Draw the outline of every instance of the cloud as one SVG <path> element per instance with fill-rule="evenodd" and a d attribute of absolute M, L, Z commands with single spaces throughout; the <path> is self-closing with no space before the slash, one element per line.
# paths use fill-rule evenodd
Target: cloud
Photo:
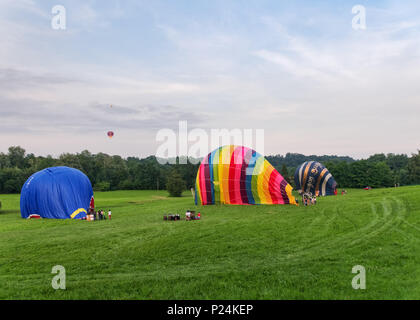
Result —
<path fill-rule="evenodd" d="M 326 78 L 325 74 L 318 70 L 310 66 L 300 64 L 299 61 L 295 61 L 295 59 L 287 57 L 286 55 L 279 52 L 275 52 L 263 49 L 256 52 L 255 51 L 255 55 L 269 62 L 276 64 L 280 66 L 287 72 L 293 75 L 300 77 L 311 77 Z"/>
<path fill-rule="evenodd" d="M 52 133 L 70 130 L 88 132 L 101 132 L 108 130 L 120 130 L 133 129 L 138 131 L 157 130 L 164 128 L 177 128 L 178 121 L 185 120 L 191 123 L 200 124 L 205 117 L 201 114 L 172 106 L 150 105 L 141 105 L 133 107 L 121 106 L 114 106 L 111 108 L 109 104 L 99 104 L 83 106 L 65 105 L 52 104 L 48 102 L 35 101 L 31 100 L 13 100 L 5 99 L 0 97 L 0 114 L 3 124 L 0 128 L 1 132 L 33 132 L 47 132 Z"/>
<path fill-rule="evenodd" d="M 138 141 L 142 150 L 150 150 L 156 130 L 163 128 L 176 128 L 179 120 L 189 120 L 189 127 L 214 128 L 264 128 L 266 132 L 267 150 L 277 153 L 283 151 L 331 153 L 335 150 L 355 156 L 369 151 L 399 151 L 404 140 L 406 149 L 416 139 L 420 139 L 416 117 L 420 97 L 418 91 L 420 60 L 419 23 L 412 5 L 397 3 L 368 8 L 367 29 L 361 33 L 351 29 L 351 9 L 336 5 L 304 6 L 273 1 L 267 6 L 250 3 L 243 5 L 222 1 L 188 4 L 142 1 L 85 2 L 63 1 L 68 13 L 68 29 L 61 33 L 50 28 L 51 7 L 44 2 L 4 0 L 0 4 L 0 107 L 2 144 L 24 142 L 42 150 L 66 151 L 67 146 L 84 146 L 89 137 L 101 137 L 110 129 L 119 130 L 118 136 Z M 68 144 L 59 144 L 57 136 L 67 137 Z M 125 154 L 131 151 L 128 141 L 122 149 Z M 373 140 L 377 139 L 389 142 L 389 147 Z M 369 140 L 365 132 L 373 132 Z"/>
<path fill-rule="evenodd" d="M 360 81 L 372 76 L 371 70 L 379 71 L 385 67 L 393 66 L 405 68 L 403 63 L 406 57 L 420 54 L 420 45 L 418 38 L 420 34 L 419 23 L 415 21 L 394 21 L 388 16 L 393 14 L 386 10 L 386 19 L 380 23 L 372 24 L 364 31 L 356 31 L 352 29 L 338 31 L 342 32 L 339 37 L 332 31 L 324 33 L 323 38 L 311 37 L 301 33 L 297 35 L 271 17 L 262 17 L 262 23 L 276 32 L 280 44 L 275 48 L 261 48 L 253 52 L 254 55 L 270 63 L 277 65 L 290 74 L 297 77 L 310 78 L 319 82 Z M 315 21 L 313 28 L 319 27 L 321 21 L 328 20 L 323 16 L 319 16 L 317 25 Z M 373 10 L 367 11 L 372 15 Z M 370 73 L 366 72 L 368 68 Z M 418 64 L 418 60 L 414 63 Z"/>
<path fill-rule="evenodd" d="M 0 92 L 6 90 L 31 87 L 35 86 L 38 87 L 46 85 L 68 84 L 81 81 L 80 79 L 76 79 L 63 76 L 52 73 L 36 73 L 29 71 L 21 70 L 13 68 L 0 68 Z"/>
<path fill-rule="evenodd" d="M 10 0 L 2 0 L 0 4 L 0 12 L 4 12 L 5 14 L 17 11 L 24 11 L 42 18 L 48 18 L 50 17 L 49 12 L 47 12 L 38 7 L 38 6 L 34 0 L 22 0 L 18 1 Z"/>

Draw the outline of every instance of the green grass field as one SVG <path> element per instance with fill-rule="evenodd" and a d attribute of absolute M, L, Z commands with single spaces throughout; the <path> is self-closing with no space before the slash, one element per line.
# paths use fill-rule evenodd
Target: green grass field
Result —
<path fill-rule="evenodd" d="M 146 191 L 120 191 L 95 194 L 97 208 L 113 209 L 113 220 L 91 222 L 68 220 L 25 220 L 20 218 L 19 195 L 0 195 L 3 206 L 0 215 L 0 299 L 420 299 L 420 187 L 403 187 L 398 189 L 352 190 L 345 196 L 321 198 L 316 206 L 309 207 L 281 206 L 219 206 L 194 207 L 190 192 L 181 198 L 168 198 L 166 192 Z M 201 211 L 202 221 L 163 222 L 163 214 L 168 212 L 184 214 L 188 208 Z M 66 268 L 67 290 L 54 290 L 51 286 L 53 265 L 61 265 Z M 354 265 L 363 265 L 366 269 L 366 290 L 353 290 L 351 283 L 354 276 L 351 271 Z"/>

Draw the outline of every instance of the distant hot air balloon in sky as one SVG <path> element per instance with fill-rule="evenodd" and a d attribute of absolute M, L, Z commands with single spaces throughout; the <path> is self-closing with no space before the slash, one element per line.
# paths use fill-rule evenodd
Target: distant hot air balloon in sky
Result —
<path fill-rule="evenodd" d="M 108 135 L 109 138 L 112 138 L 114 136 L 114 132 L 112 131 L 108 131 L 107 135 Z"/>

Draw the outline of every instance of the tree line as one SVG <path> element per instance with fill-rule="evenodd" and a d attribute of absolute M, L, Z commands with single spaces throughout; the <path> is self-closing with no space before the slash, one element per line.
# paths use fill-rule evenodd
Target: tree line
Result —
<path fill-rule="evenodd" d="M 373 188 L 398 186 L 420 184 L 420 151 L 410 156 L 403 154 L 375 154 L 366 159 L 357 160 L 347 157 L 326 156 L 324 161 L 320 160 L 324 157 L 309 156 L 307 160 L 303 160 L 302 155 L 290 155 L 288 160 L 286 157 L 275 166 L 286 179 L 289 182 L 294 186 L 294 172 L 298 166 L 289 166 L 297 163 L 290 159 L 298 158 L 300 164 L 306 161 L 313 160 L 321 162 L 326 166 L 335 179 L 339 188 L 361 188 L 369 186 Z"/>
<path fill-rule="evenodd" d="M 49 156 L 36 156 L 31 153 L 27 155 L 25 150 L 18 146 L 13 146 L 8 149 L 8 154 L 0 153 L 0 193 L 20 193 L 22 187 L 25 182 L 33 173 L 49 167 L 58 166 L 66 166 L 78 169 L 87 175 L 90 180 L 95 191 L 126 190 L 157 190 L 166 189 L 167 178 L 175 171 L 182 176 L 186 188 L 190 188 L 194 186 L 196 173 L 199 165 L 190 163 L 186 164 L 162 165 L 158 162 L 154 156 L 141 159 L 134 157 L 129 157 L 125 159 L 117 155 L 111 156 L 104 153 L 93 154 L 86 150 L 76 154 L 65 153 L 56 158 Z"/>
<path fill-rule="evenodd" d="M 175 164 L 160 164 L 154 156 L 140 159 L 136 157 L 123 158 L 117 155 L 112 156 L 104 153 L 93 154 L 86 150 L 76 154 L 64 153 L 55 158 L 51 156 L 36 156 L 31 153 L 27 154 L 25 150 L 18 146 L 11 146 L 6 153 L 0 153 L 0 193 L 19 193 L 25 181 L 34 173 L 48 167 L 59 166 L 66 166 L 78 169 L 85 173 L 91 181 L 95 191 L 126 190 L 161 190 L 173 187 L 174 183 L 170 179 L 175 179 L 186 189 L 194 188 L 196 175 L 199 165 L 190 163 L 180 165 L 178 158 Z M 267 160 L 293 185 L 293 177 L 295 169 L 303 162 L 311 160 L 320 161 L 330 170 L 340 187 L 351 188 L 359 188 L 367 186 L 376 187 L 390 187 L 396 185 L 420 184 L 420 151 L 414 155 L 377 154 L 363 160 L 355 160 L 349 157 L 304 155 L 288 153 L 284 156 L 279 155 L 267 156 Z"/>

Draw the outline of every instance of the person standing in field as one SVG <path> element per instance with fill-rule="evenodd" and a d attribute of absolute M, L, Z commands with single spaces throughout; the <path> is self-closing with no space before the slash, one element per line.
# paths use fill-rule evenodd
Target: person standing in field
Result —
<path fill-rule="evenodd" d="M 112 214 L 111 209 L 109 209 L 108 214 L 108 219 L 111 220 L 111 216 Z"/>
<path fill-rule="evenodd" d="M 309 196 L 306 192 L 305 194 L 304 192 L 303 197 L 304 206 L 308 206 L 309 204 Z"/>

